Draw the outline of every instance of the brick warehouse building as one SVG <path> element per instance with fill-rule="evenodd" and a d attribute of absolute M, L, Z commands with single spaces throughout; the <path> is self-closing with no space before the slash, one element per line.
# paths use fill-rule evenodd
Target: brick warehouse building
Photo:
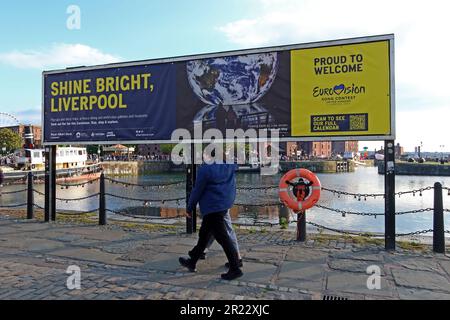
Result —
<path fill-rule="evenodd" d="M 318 157 L 329 158 L 335 155 L 344 155 L 345 152 L 359 152 L 359 141 L 339 141 L 335 142 L 325 141 L 320 142 L 287 142 L 285 150 L 286 150 L 286 155 L 291 157 L 295 157 L 299 154 L 306 157 Z"/>
<path fill-rule="evenodd" d="M 42 126 L 32 125 L 33 132 L 34 138 L 34 144 L 36 148 L 41 148 L 42 146 Z M 9 129 L 18 134 L 22 137 L 23 143 L 25 128 L 26 127 L 30 125 L 21 125 L 23 124 L 15 126 L 10 127 L 6 127 L 6 129 Z"/>

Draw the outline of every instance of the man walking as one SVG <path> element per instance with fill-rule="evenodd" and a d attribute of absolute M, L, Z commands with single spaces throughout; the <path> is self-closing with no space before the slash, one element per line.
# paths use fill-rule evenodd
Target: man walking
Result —
<path fill-rule="evenodd" d="M 202 219 L 202 224 L 199 233 L 199 239 L 197 245 L 189 252 L 190 258 L 179 257 L 180 264 L 187 268 L 192 272 L 196 272 L 196 266 L 197 262 L 204 252 L 213 236 L 222 247 L 228 259 L 229 268 L 228 272 L 221 275 L 222 279 L 228 280 L 232 280 L 242 276 L 243 274 L 240 266 L 239 255 L 233 240 L 227 227 L 226 220 L 228 211 L 233 205 L 236 195 L 236 181 L 235 177 L 236 165 L 232 164 L 202 164 L 198 170 L 197 179 L 189 200 L 187 208 L 187 216 L 192 218 L 192 211 L 199 202 Z"/>

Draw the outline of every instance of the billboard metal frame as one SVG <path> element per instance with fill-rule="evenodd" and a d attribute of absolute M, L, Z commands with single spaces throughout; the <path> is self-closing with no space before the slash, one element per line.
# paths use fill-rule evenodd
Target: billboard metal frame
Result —
<path fill-rule="evenodd" d="M 144 65 L 173 63 L 229 56 L 246 55 L 275 52 L 336 46 L 368 43 L 372 42 L 389 41 L 390 103 L 390 135 L 337 136 L 297 137 L 280 137 L 279 142 L 312 141 L 378 141 L 395 140 L 396 136 L 396 129 L 395 125 L 396 121 L 395 88 L 395 51 L 394 34 L 386 34 L 384 35 L 371 36 L 314 42 L 290 45 L 259 48 L 212 53 L 206 54 L 190 55 L 167 58 L 135 61 L 120 63 L 116 63 L 85 67 L 85 66 L 49 71 L 43 71 L 42 76 L 42 140 L 44 145 L 48 146 L 64 144 L 64 141 L 56 142 L 47 142 L 44 140 L 45 136 L 45 125 L 44 121 L 45 111 L 45 79 L 48 75 L 89 71 L 107 69 L 128 67 Z M 91 145 L 132 144 L 156 144 L 180 142 L 169 140 L 136 140 L 130 141 L 115 140 L 111 141 L 82 141 L 70 144 Z M 186 143 L 198 143 L 203 141 L 193 140 L 186 141 Z M 266 141 L 271 138 L 266 139 L 258 139 L 259 142 Z"/>

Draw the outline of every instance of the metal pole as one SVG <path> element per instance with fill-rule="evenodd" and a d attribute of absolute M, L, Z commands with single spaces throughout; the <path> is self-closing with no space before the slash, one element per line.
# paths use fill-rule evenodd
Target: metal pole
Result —
<path fill-rule="evenodd" d="M 191 146 L 192 151 L 191 152 L 192 172 L 192 187 L 195 185 L 197 173 L 197 166 L 195 162 L 195 146 L 193 143 Z M 195 206 L 192 213 L 192 219 L 193 233 L 196 233 L 197 231 L 197 210 Z"/>
<path fill-rule="evenodd" d="M 29 220 L 34 219 L 34 200 L 33 181 L 33 176 L 32 172 L 29 172 L 28 175 L 28 180 L 27 199 L 27 219 Z"/>
<path fill-rule="evenodd" d="M 51 208 L 50 195 L 50 147 L 46 147 L 45 150 L 45 195 L 44 214 L 44 218 L 45 222 L 50 222 L 50 212 Z"/>
<path fill-rule="evenodd" d="M 302 211 L 297 214 L 297 241 L 301 242 L 305 242 L 306 240 L 306 211 Z"/>
<path fill-rule="evenodd" d="M 101 173 L 100 180 L 100 185 L 99 204 L 99 225 L 103 225 L 101 226 L 107 225 L 106 205 L 105 192 L 105 180 L 104 173 Z"/>
<path fill-rule="evenodd" d="M 51 193 L 50 192 L 51 209 L 51 219 L 52 221 L 56 221 L 56 146 L 52 146 L 50 152 L 51 150 L 50 157 L 51 161 L 50 162 L 50 187 Z"/>
<path fill-rule="evenodd" d="M 192 161 L 193 156 L 194 152 L 193 147 L 192 149 L 193 144 L 191 144 L 191 163 L 186 165 L 186 210 L 189 201 L 190 195 L 191 194 L 194 182 L 193 179 L 193 170 L 194 164 Z M 186 217 L 186 232 L 187 234 L 191 234 L 194 232 L 193 223 L 194 212 L 192 212 L 192 218 L 190 218 Z"/>
<path fill-rule="evenodd" d="M 434 224 L 433 233 L 433 251 L 437 253 L 445 253 L 445 245 L 444 222 L 443 201 L 442 188 L 442 184 L 438 182 L 434 186 L 434 215 L 433 226 Z"/>
<path fill-rule="evenodd" d="M 385 143 L 385 250 L 395 250 L 396 246 L 396 242 L 395 233 L 396 229 L 395 214 L 395 152 L 394 148 L 395 145 L 393 140 L 386 140 Z"/>

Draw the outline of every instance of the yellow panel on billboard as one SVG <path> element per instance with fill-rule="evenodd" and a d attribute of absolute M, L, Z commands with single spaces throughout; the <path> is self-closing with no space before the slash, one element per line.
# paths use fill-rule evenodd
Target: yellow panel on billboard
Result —
<path fill-rule="evenodd" d="M 291 51 L 291 105 L 292 137 L 356 136 L 387 136 L 391 134 L 390 60 L 389 53 L 389 40 L 363 43 L 295 50 Z"/>

